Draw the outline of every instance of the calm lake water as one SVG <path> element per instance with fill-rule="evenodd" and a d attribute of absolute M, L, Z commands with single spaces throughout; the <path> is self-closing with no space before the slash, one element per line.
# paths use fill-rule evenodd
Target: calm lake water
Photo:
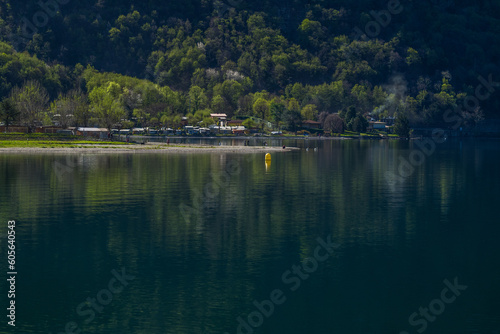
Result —
<path fill-rule="evenodd" d="M 7 220 L 16 220 L 16 329 L 6 325 L 8 282 L 1 280 L 3 317 L 0 333 L 176 333 L 180 334 L 267 333 L 357 334 L 400 333 L 500 333 L 500 232 L 498 191 L 500 187 L 500 141 L 445 141 L 426 156 L 414 141 L 307 140 L 284 143 L 311 149 L 273 155 L 271 164 L 266 166 L 263 154 L 236 155 L 228 154 L 31 155 L 0 154 L 0 203 L 2 227 L 0 270 L 7 272 Z M 414 162 L 406 167 L 402 159 Z"/>

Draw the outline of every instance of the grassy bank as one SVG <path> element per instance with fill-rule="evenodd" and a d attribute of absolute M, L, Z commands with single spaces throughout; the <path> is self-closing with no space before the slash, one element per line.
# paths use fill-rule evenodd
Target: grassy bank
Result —
<path fill-rule="evenodd" d="M 57 134 L 35 133 L 28 134 L 22 133 L 0 133 L 0 141 L 9 140 L 38 140 L 61 141 L 77 141 L 82 139 L 82 137 L 62 134 Z"/>
<path fill-rule="evenodd" d="M 0 140 L 0 148 L 12 148 L 16 147 L 23 148 L 67 148 L 88 147 L 92 147 L 115 146 L 124 146 L 128 145 L 127 143 L 115 142 L 102 142 L 77 140 L 73 141 L 58 141 L 36 140 Z"/>
<path fill-rule="evenodd" d="M 112 145 L 115 146 L 119 145 L 122 146 L 127 145 L 127 143 L 110 141 L 105 141 L 88 139 L 82 140 L 82 137 L 78 136 L 73 136 L 58 134 L 44 134 L 36 133 L 32 134 L 12 133 L 0 133 L 0 148 L 13 148 L 17 147 L 24 148 L 71 148 L 91 146 L 97 146 L 99 147 Z"/>

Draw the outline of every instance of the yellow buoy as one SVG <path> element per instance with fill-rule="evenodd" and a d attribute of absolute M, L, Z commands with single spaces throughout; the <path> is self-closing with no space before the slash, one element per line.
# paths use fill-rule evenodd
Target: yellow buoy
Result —
<path fill-rule="evenodd" d="M 271 164 L 271 160 L 266 160 L 265 162 L 266 172 L 269 172 L 270 170 Z"/>
<path fill-rule="evenodd" d="M 270 161 L 271 159 L 271 154 L 269 153 L 267 153 L 265 157 L 266 162 L 267 161 Z"/>

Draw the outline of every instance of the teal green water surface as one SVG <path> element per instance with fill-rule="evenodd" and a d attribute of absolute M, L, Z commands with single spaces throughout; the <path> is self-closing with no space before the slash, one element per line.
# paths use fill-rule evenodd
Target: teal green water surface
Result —
<path fill-rule="evenodd" d="M 498 192 L 500 188 L 500 146 L 498 141 L 454 140 L 426 147 L 409 141 L 309 140 L 284 143 L 303 148 L 299 151 L 273 154 L 271 164 L 266 166 L 263 154 L 174 154 L 44 155 L 0 154 L 0 204 L 2 224 L 0 247 L 0 269 L 7 279 L 8 220 L 15 220 L 16 241 L 15 328 L 7 324 L 9 283 L 2 278 L 0 286 L 3 313 L 0 333 L 71 333 L 194 334 L 255 333 L 368 334 L 389 333 L 500 334 L 500 229 Z"/>

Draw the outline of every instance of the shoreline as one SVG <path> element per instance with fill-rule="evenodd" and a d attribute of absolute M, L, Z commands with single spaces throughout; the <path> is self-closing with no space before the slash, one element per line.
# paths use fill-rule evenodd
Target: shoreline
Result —
<path fill-rule="evenodd" d="M 291 152 L 301 149 L 296 147 L 288 147 L 284 148 L 275 146 L 227 146 L 193 145 L 187 144 L 177 145 L 173 144 L 169 145 L 161 143 L 148 143 L 144 145 L 136 144 L 125 146 L 118 146 L 106 145 L 106 147 L 100 147 L 97 145 L 80 145 L 74 148 L 64 147 L 57 148 L 39 147 L 14 147 L 0 148 L 0 154 L 5 153 L 30 154 L 46 154 L 50 153 L 67 154 L 108 154 L 112 153 L 123 154 L 161 154 L 184 153 L 240 153 L 244 154 L 263 153 Z"/>
<path fill-rule="evenodd" d="M 255 136 L 194 136 L 161 136 L 139 135 L 131 135 L 130 138 L 141 139 L 141 138 L 152 139 L 163 139 L 161 140 L 170 139 L 199 139 L 203 140 L 207 139 L 216 140 L 226 140 L 230 139 L 235 140 L 271 140 L 269 139 L 278 140 L 305 140 L 309 139 L 320 140 L 324 139 L 329 140 L 337 140 L 350 139 L 355 137 L 347 136 L 340 137 L 328 136 L 320 136 L 322 137 L 314 136 L 275 136 L 271 135 Z M 126 136 L 125 135 L 114 135 L 118 138 L 122 138 Z"/>

